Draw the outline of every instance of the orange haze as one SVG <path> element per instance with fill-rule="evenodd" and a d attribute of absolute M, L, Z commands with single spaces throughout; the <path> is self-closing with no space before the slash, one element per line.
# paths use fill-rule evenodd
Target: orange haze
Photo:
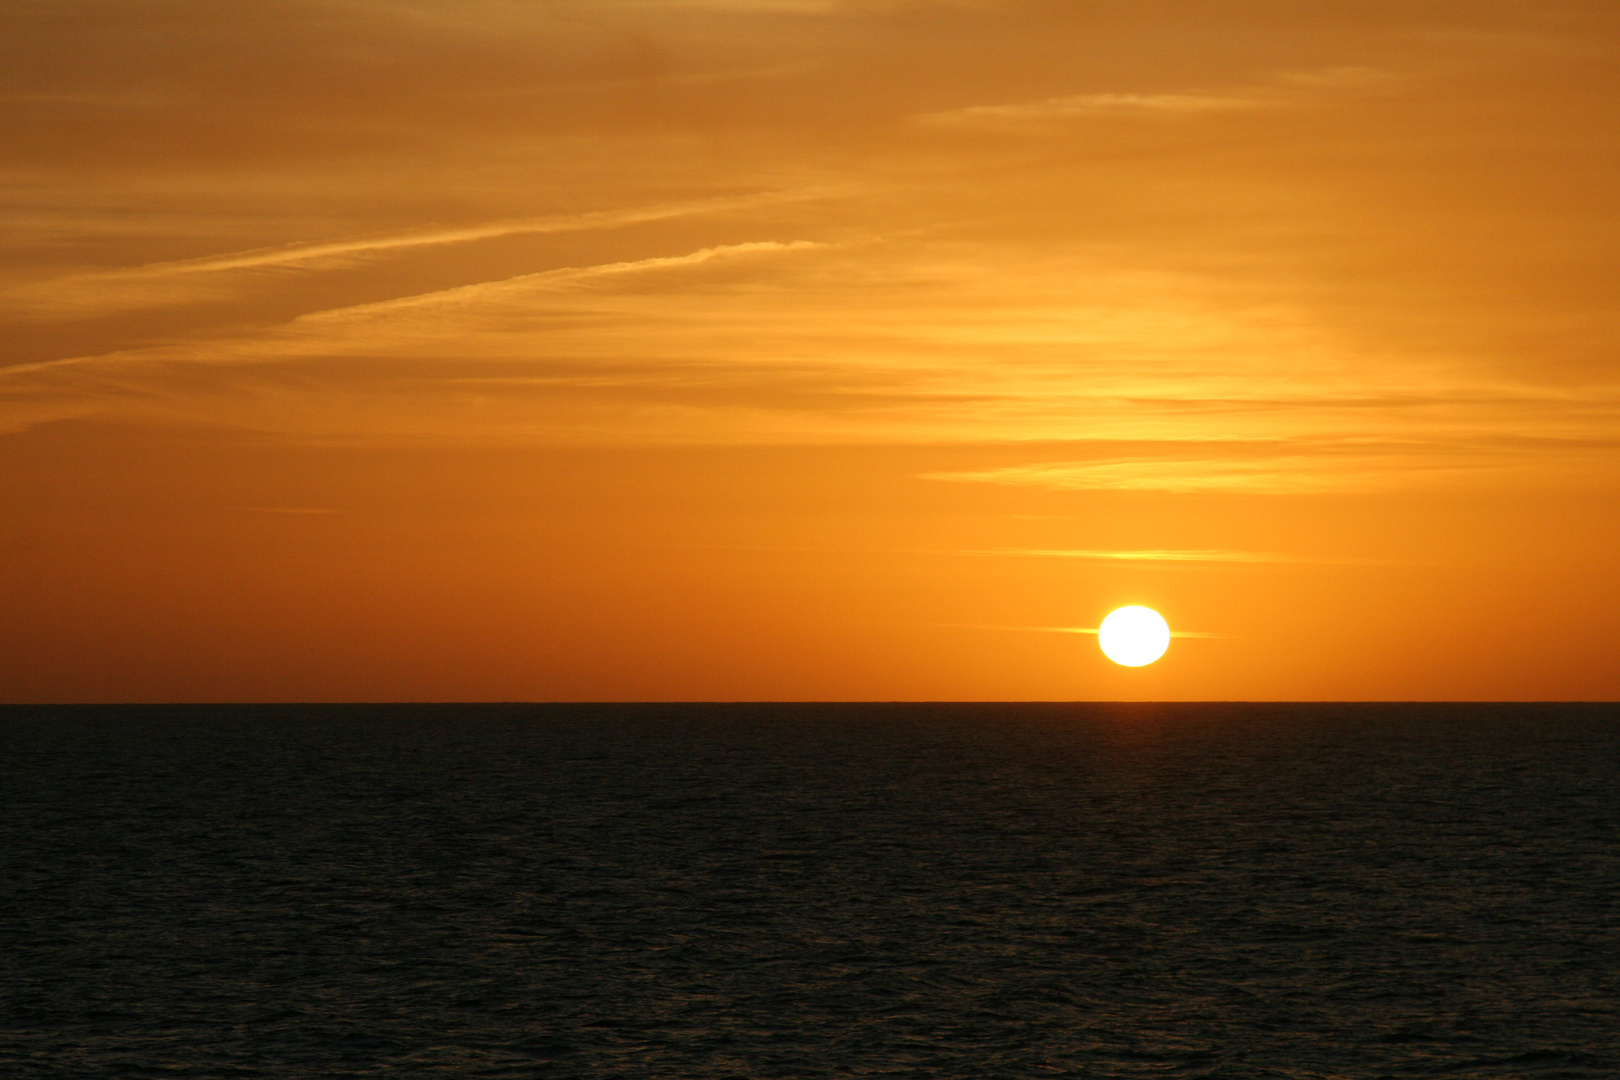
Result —
<path fill-rule="evenodd" d="M 1620 697 L 1620 80 L 1620 6 L 1606 0 L 250 0 L 21 0 L 0 13 L 0 701 L 532 699 L 1559 699 Z M 1114 668 L 1080 630 L 1127 602 L 1156 607 L 1183 636 L 1150 668 Z"/>

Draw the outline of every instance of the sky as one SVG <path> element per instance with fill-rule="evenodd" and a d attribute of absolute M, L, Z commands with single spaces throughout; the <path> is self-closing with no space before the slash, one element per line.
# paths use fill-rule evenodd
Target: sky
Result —
<path fill-rule="evenodd" d="M 0 701 L 791 700 L 1543 700 L 1620 698 L 1620 208 L 1620 8 L 1610 0 L 203 0 L 10 0 L 0 23 Z M 1177 634 L 1162 661 L 1137 670 L 1113 666 L 1084 632 L 1125 603 L 1158 609 Z"/>

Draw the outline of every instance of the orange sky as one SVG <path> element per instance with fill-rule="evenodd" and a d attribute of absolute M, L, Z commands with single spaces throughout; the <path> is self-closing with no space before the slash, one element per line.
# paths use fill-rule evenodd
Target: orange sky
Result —
<path fill-rule="evenodd" d="M 242 0 L 20 0 L 0 10 L 0 701 L 730 699 L 1545 699 L 1620 698 L 1620 210 L 1620 6 L 1609 0 Z M 1080 629 L 1126 602 L 1156 607 L 1183 637 L 1151 668 L 1115 668 Z"/>

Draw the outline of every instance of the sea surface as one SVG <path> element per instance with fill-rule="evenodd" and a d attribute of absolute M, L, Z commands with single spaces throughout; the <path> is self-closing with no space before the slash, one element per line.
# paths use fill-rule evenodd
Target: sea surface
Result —
<path fill-rule="evenodd" d="M 1620 1078 L 1620 708 L 1608 705 L 880 705 L 17 707 L 0 710 L 0 1077 L 192 1077 L 809 1077 Z"/>

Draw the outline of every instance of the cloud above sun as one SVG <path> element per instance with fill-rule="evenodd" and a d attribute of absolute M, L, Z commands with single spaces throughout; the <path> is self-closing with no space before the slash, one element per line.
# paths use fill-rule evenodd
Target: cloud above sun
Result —
<path fill-rule="evenodd" d="M 1445 19 L 1331 4 L 1233 23 L 1219 2 L 1177 8 L 1198 49 L 1161 33 L 1154 4 L 1133 16 L 1088 5 L 745 2 L 244 5 L 182 35 L 197 5 L 171 0 L 136 13 L 83 0 L 72 8 L 101 21 L 73 31 L 28 9 L 8 14 L 14 85 L 3 94 L 21 153 L 6 170 L 17 237 L 53 254 L 0 269 L 0 314 L 14 330 L 0 373 L 0 427 L 14 431 L 68 416 L 232 425 L 295 439 L 653 443 L 1129 443 L 1152 450 L 938 473 L 936 478 L 1049 488 L 1290 493 L 1592 477 L 1608 459 L 1570 447 L 1614 430 L 1620 391 L 1595 363 L 1615 318 L 1590 272 L 1605 241 L 1574 229 L 1570 205 L 1520 198 L 1547 162 L 1564 162 L 1569 200 L 1599 198 L 1601 179 L 1582 164 L 1613 132 L 1567 108 L 1570 86 L 1531 73 L 1597 62 L 1581 35 L 1552 36 L 1494 4 L 1448 28 L 1492 33 L 1445 47 Z M 1527 111 L 1509 154 L 1499 124 L 1476 128 L 1481 101 Z M 1524 251 L 1557 241 L 1567 269 L 1527 276 Z M 132 25 L 158 33 L 159 63 L 127 42 Z M 60 64 L 39 64 L 71 32 L 77 48 Z M 1500 154 L 1482 184 L 1477 155 Z M 299 81 L 279 76 L 300 55 Z"/>

